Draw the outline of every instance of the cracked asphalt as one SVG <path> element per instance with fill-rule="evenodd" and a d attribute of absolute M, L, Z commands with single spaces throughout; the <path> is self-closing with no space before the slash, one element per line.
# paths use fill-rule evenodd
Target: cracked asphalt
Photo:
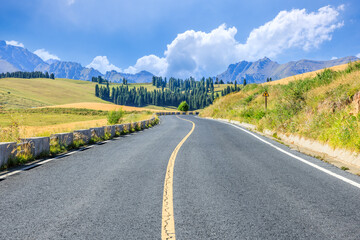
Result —
<path fill-rule="evenodd" d="M 180 116 L 193 121 L 196 125 L 194 132 L 184 143 L 178 153 L 174 166 L 173 197 L 176 239 L 360 239 L 360 189 L 290 157 L 246 133 L 226 124 L 215 121 L 202 119 L 191 116 Z M 192 128 L 192 124 L 172 116 L 163 116 L 161 120 L 161 124 L 153 128 L 97 146 L 45 164 L 36 168 L 11 176 L 0 182 L 0 239 L 161 239 L 162 205 L 165 173 L 169 159 L 174 149 Z M 289 149 L 285 146 L 268 139 L 267 141 L 309 161 L 356 182 L 360 182 L 360 178 L 313 158 Z"/>

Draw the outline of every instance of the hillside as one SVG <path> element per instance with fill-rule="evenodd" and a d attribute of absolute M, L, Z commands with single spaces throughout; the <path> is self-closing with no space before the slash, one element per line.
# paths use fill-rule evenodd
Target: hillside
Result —
<path fill-rule="evenodd" d="M 263 85 L 251 84 L 247 85 L 241 92 L 229 95 L 219 99 L 212 105 L 202 111 L 201 116 L 236 120 L 253 124 L 261 131 L 268 129 L 280 133 L 293 134 L 326 143 L 333 147 L 345 148 L 352 151 L 360 152 L 360 74 L 360 61 L 349 65 L 338 67 L 338 71 L 327 69 L 312 74 L 300 80 L 292 79 L 286 79 Z M 264 98 L 262 94 L 265 90 L 269 92 L 268 107 L 266 112 L 264 108 Z"/>
<path fill-rule="evenodd" d="M 95 83 L 83 81 L 64 79 L 58 79 L 54 80 L 48 79 L 28 79 L 7 78 L 3 79 L 0 79 L 0 104 L 5 108 L 23 108 L 36 107 L 83 102 L 97 102 L 104 103 L 106 102 L 94 96 Z"/>
<path fill-rule="evenodd" d="M 278 80 L 262 83 L 265 85 L 266 85 L 287 84 L 292 81 L 301 80 L 314 77 L 318 74 L 324 71 L 324 69 L 320 69 L 320 70 L 313 71 L 295 75 L 288 77 L 283 78 Z M 326 68 L 334 71 L 343 71 L 347 69 L 349 65 L 347 63 L 345 64 L 337 65 L 332 67 Z"/>
<path fill-rule="evenodd" d="M 79 107 L 98 110 L 111 110 L 119 107 L 119 105 L 114 105 L 95 96 L 95 87 L 96 83 L 85 81 L 66 79 L 33 79 L 11 78 L 0 79 L 0 106 L 6 109 L 29 108 L 49 106 L 79 108 Z M 170 110 L 170 108 L 165 107 L 147 106 L 143 108 L 130 107 L 122 106 L 124 110 L 133 111 L 152 110 Z M 149 91 L 156 89 L 152 84 L 141 83 L 143 84 L 129 84 L 129 88 L 137 87 L 135 88 L 145 87 Z M 228 86 L 226 83 L 222 85 L 215 85 L 215 92 L 219 92 Z M 119 85 L 113 83 L 110 87 Z"/>
<path fill-rule="evenodd" d="M 355 61 L 359 58 L 351 56 L 327 61 L 301 60 L 297 61 L 293 61 L 283 64 L 279 64 L 273 61 L 266 57 L 257 61 L 253 62 L 242 61 L 238 63 L 229 65 L 228 69 L 217 77 L 225 82 L 230 81 L 236 81 L 241 84 L 245 77 L 248 83 L 261 83 L 266 82 L 266 78 L 272 78 L 272 80 L 276 80 L 295 75 L 318 70 L 335 66 L 342 64 L 346 64 L 351 61 Z"/>

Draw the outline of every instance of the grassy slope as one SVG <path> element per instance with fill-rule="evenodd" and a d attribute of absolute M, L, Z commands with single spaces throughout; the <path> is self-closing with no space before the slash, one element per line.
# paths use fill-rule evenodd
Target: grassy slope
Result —
<path fill-rule="evenodd" d="M 64 79 L 58 79 L 54 80 L 50 79 L 29 79 L 8 78 L 4 79 L 0 79 L 0 105 L 2 105 L 6 108 L 23 108 L 44 106 L 83 102 L 106 102 L 94 96 L 94 90 L 95 84 L 90 82 L 84 81 Z"/>
<path fill-rule="evenodd" d="M 360 114 L 356 112 L 352 102 L 354 94 L 360 91 L 360 62 L 358 62 L 354 68 L 355 64 L 352 64 L 352 69 L 348 68 L 341 71 L 325 70 L 319 72 L 311 77 L 306 77 L 301 80 L 292 79 L 292 81 L 286 80 L 279 80 L 280 84 L 276 84 L 276 81 L 270 84 L 257 85 L 253 84 L 249 85 L 239 93 L 231 94 L 218 100 L 212 105 L 202 111 L 201 116 L 210 117 L 232 119 L 255 124 L 259 130 L 270 129 L 278 132 L 295 134 L 328 143 L 334 147 L 342 147 L 354 151 L 360 152 Z M 261 94 L 266 90 L 269 92 L 270 96 L 268 100 L 268 110 L 264 111 L 264 99 Z"/>
<path fill-rule="evenodd" d="M 0 106 L 6 109 L 28 108 L 37 107 L 60 105 L 79 103 L 86 103 L 86 108 L 92 109 L 91 103 L 109 103 L 94 96 L 95 83 L 85 81 L 65 79 L 58 79 L 54 80 L 50 79 L 32 79 L 10 78 L 5 78 L 0 80 Z M 153 91 L 156 88 L 150 84 L 130 84 L 129 87 L 146 87 L 149 91 Z M 215 86 L 215 91 L 219 92 L 227 86 L 227 84 Z M 173 108 L 168 108 L 149 106 L 149 109 L 170 110 Z M 120 85 L 122 84 L 111 84 L 111 87 Z M 107 109 L 109 106 L 104 105 Z M 97 105 L 97 109 L 101 105 Z M 129 110 L 133 111 L 134 109 Z"/>
<path fill-rule="evenodd" d="M 267 83 L 264 83 L 264 85 L 270 85 L 283 84 L 287 84 L 292 81 L 299 80 L 316 77 L 317 74 L 322 72 L 325 69 L 322 69 L 318 70 L 296 75 L 288 77 L 282 79 Z M 343 65 L 339 65 L 328 68 L 329 69 L 333 71 L 344 71 L 348 66 L 348 64 L 341 64 Z"/>

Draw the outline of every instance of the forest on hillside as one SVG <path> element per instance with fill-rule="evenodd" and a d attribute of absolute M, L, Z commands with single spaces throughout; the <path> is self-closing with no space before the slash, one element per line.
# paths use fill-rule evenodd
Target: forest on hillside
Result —
<path fill-rule="evenodd" d="M 55 77 L 53 73 L 50 74 L 47 72 L 44 73 L 40 71 L 29 72 L 19 71 L 15 71 L 17 72 L 8 73 L 10 72 L 4 73 L 0 73 L 0 78 L 22 78 L 26 79 L 37 78 L 46 78 L 55 79 Z"/>
<path fill-rule="evenodd" d="M 214 92 L 214 83 L 212 78 L 202 78 L 199 82 L 192 78 L 184 80 L 180 79 L 170 78 L 167 82 L 167 78 L 157 77 L 152 77 L 152 85 L 156 87 L 156 89 L 149 92 L 147 88 L 142 86 L 138 88 L 134 87 L 132 88 L 128 85 L 122 85 L 110 88 L 108 81 L 105 87 L 97 84 L 95 88 L 95 95 L 104 100 L 120 105 L 135 106 L 142 107 L 147 105 L 164 106 L 173 106 L 177 107 L 182 101 L 186 101 L 189 105 L 189 110 L 201 109 L 213 103 L 214 100 L 219 97 L 219 94 Z M 221 95 L 223 96 L 233 92 L 237 92 L 241 90 L 236 81 L 235 82 L 232 87 L 228 86 L 221 91 Z"/>

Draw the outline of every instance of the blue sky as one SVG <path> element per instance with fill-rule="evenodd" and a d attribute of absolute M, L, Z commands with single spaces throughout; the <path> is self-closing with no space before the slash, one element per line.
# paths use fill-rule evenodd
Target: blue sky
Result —
<path fill-rule="evenodd" d="M 340 1 L 305 0 L 301 1 L 281 0 L 272 1 L 208 0 L 184 0 L 180 1 L 164 0 L 138 0 L 126 1 L 104 0 L 100 1 L 90 0 L 0 0 L 1 11 L 0 18 L 0 38 L 16 45 L 18 43 L 45 59 L 52 57 L 67 61 L 73 61 L 96 68 L 103 72 L 112 69 L 133 73 L 144 69 L 159 75 L 171 75 L 179 77 L 198 76 L 203 75 L 210 76 L 223 72 L 229 64 L 244 60 L 252 61 L 267 56 L 280 63 L 302 59 L 327 60 L 334 58 L 360 54 L 360 4 L 358 0 Z"/>

